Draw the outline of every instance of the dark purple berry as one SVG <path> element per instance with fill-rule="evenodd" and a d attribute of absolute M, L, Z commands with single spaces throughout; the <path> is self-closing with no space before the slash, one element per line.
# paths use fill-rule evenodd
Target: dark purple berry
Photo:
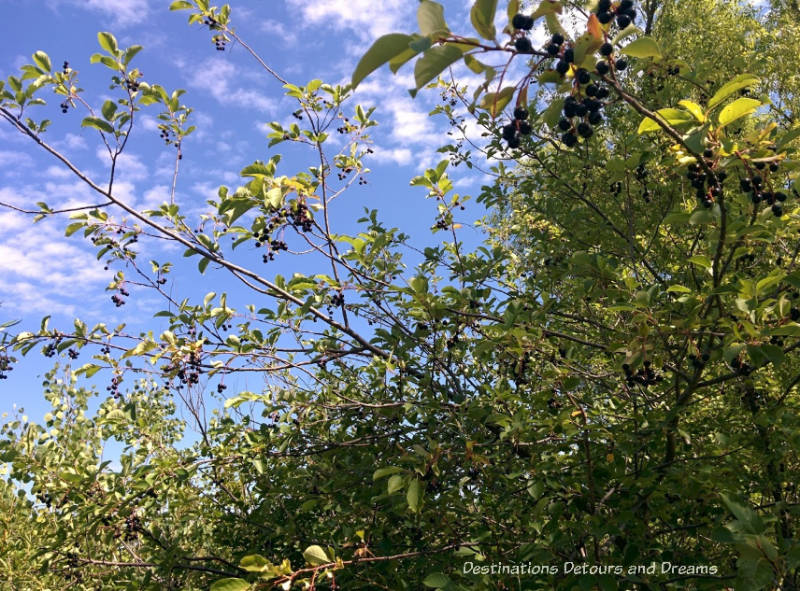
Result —
<path fill-rule="evenodd" d="M 526 37 L 521 37 L 516 40 L 514 44 L 516 51 L 520 53 L 530 53 L 532 50 L 532 46 L 530 40 Z"/>
<path fill-rule="evenodd" d="M 626 60 L 624 59 L 617 59 L 615 63 L 615 69 L 619 71 L 622 71 L 626 69 L 628 64 Z"/>
<path fill-rule="evenodd" d="M 514 119 L 522 121 L 528 119 L 529 113 L 525 107 L 519 106 L 515 108 L 513 113 Z"/>
<path fill-rule="evenodd" d="M 577 130 L 579 135 L 584 138 L 590 138 L 593 134 L 593 129 L 591 125 L 585 122 L 582 122 L 578 125 Z"/>

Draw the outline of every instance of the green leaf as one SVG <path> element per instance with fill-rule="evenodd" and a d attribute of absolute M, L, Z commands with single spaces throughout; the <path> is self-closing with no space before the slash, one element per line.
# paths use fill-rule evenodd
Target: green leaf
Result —
<path fill-rule="evenodd" d="M 643 36 L 629 44 L 621 50 L 622 53 L 631 57 L 642 58 L 651 57 L 658 58 L 662 57 L 661 49 L 656 41 L 650 37 Z"/>
<path fill-rule="evenodd" d="M 65 231 L 65 236 L 69 237 L 76 232 L 86 226 L 84 222 L 75 222 L 68 225 Z"/>
<path fill-rule="evenodd" d="M 403 469 L 398 467 L 387 467 L 381 468 L 376 470 L 373 474 L 373 481 L 375 481 L 386 476 L 398 473 L 403 471 Z"/>
<path fill-rule="evenodd" d="M 535 20 L 543 16 L 547 17 L 548 16 L 559 14 L 562 12 L 562 4 L 560 1 L 548 0 L 542 0 L 542 1 L 534 12 L 530 16 Z"/>
<path fill-rule="evenodd" d="M 107 122 L 97 117 L 87 117 L 82 120 L 81 127 L 91 127 L 103 132 L 110 133 L 114 133 L 114 128 Z"/>
<path fill-rule="evenodd" d="M 693 122 L 694 118 L 691 113 L 680 109 L 672 108 L 663 108 L 655 112 L 671 126 Z M 639 134 L 647 133 L 661 130 L 661 126 L 654 120 L 646 116 L 640 124 L 638 130 Z"/>
<path fill-rule="evenodd" d="M 746 97 L 742 97 L 729 104 L 720 112 L 718 120 L 721 128 L 741 118 L 752 114 L 756 109 L 762 105 L 761 101 Z"/>
<path fill-rule="evenodd" d="M 400 474 L 395 474 L 390 477 L 387 483 L 387 490 L 388 494 L 392 494 L 403 488 L 404 483 L 404 479 Z"/>
<path fill-rule="evenodd" d="M 102 114 L 105 119 L 111 121 L 117 109 L 117 106 L 115 102 L 110 100 L 106 100 L 103 105 L 101 109 Z"/>
<path fill-rule="evenodd" d="M 255 554 L 253 555 L 249 555 L 242 558 L 239 564 L 240 567 L 249 572 L 262 572 L 270 567 L 271 563 L 267 559 L 260 555 Z"/>
<path fill-rule="evenodd" d="M 419 511 L 422 491 L 422 486 L 419 479 L 415 478 L 409 484 L 406 497 L 409 509 L 415 513 Z"/>
<path fill-rule="evenodd" d="M 313 566 L 318 566 L 322 564 L 326 564 L 331 562 L 331 560 L 327 555 L 324 549 L 318 545 L 311 545 L 303 552 L 303 556 L 308 563 Z"/>
<path fill-rule="evenodd" d="M 470 13 L 471 22 L 476 31 L 485 39 L 490 40 L 494 40 L 496 36 L 496 30 L 494 26 L 494 18 L 497 7 L 497 0 L 475 0 Z"/>
<path fill-rule="evenodd" d="M 430 37 L 434 39 L 449 32 L 449 29 L 444 19 L 444 9 L 442 5 L 431 0 L 421 0 L 417 13 L 417 17 L 419 29 L 422 35 Z"/>
<path fill-rule="evenodd" d="M 417 91 L 439 75 L 443 71 L 463 56 L 463 50 L 453 45 L 445 45 L 432 48 L 429 50 L 416 62 L 414 74 L 415 76 L 416 88 L 410 91 L 413 97 Z"/>
<path fill-rule="evenodd" d="M 690 112 L 695 118 L 698 122 L 703 123 L 706 121 L 706 118 L 702 108 L 699 104 L 688 100 L 681 100 L 678 104 L 682 106 Z"/>
<path fill-rule="evenodd" d="M 486 93 L 483 97 L 479 106 L 479 107 L 488 111 L 493 118 L 497 117 L 508 104 L 513 96 L 515 89 L 515 87 L 508 86 L 497 93 Z"/>
<path fill-rule="evenodd" d="M 449 578 L 442 573 L 430 573 L 423 581 L 423 583 L 426 587 L 438 589 L 448 586 L 451 582 Z"/>
<path fill-rule="evenodd" d="M 721 87 L 709 100 L 707 104 L 708 109 L 712 109 L 732 94 L 740 90 L 754 85 L 760 82 L 759 78 L 750 74 L 743 74 L 736 77 Z"/>
<path fill-rule="evenodd" d="M 706 268 L 710 268 L 712 265 L 712 263 L 708 256 L 702 255 L 696 255 L 688 258 L 688 262 L 701 267 Z"/>
<path fill-rule="evenodd" d="M 169 9 L 171 11 L 189 9 L 193 8 L 193 5 L 189 2 L 185 0 L 176 0 L 170 4 Z"/>
<path fill-rule="evenodd" d="M 248 591 L 251 587 L 250 583 L 240 578 L 225 578 L 217 581 L 210 586 L 210 591 Z"/>
<path fill-rule="evenodd" d="M 375 70 L 392 59 L 408 51 L 409 45 L 413 40 L 411 36 L 398 33 L 391 33 L 383 36 L 376 40 L 370 48 L 364 55 L 359 62 L 352 76 L 351 83 L 354 88 L 368 75 Z"/>
<path fill-rule="evenodd" d="M 118 46 L 116 38 L 111 33 L 105 32 L 99 32 L 97 35 L 98 41 L 100 46 L 110 54 L 115 55 L 118 51 Z"/>
<path fill-rule="evenodd" d="M 45 52 L 41 51 L 36 51 L 32 56 L 34 63 L 41 69 L 50 72 L 52 68 L 51 61 L 49 57 Z"/>

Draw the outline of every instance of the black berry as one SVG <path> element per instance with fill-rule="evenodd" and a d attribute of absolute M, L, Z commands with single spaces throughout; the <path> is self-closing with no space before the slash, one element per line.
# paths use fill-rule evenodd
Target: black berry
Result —
<path fill-rule="evenodd" d="M 532 46 L 530 40 L 526 37 L 521 37 L 516 40 L 514 45 L 517 52 L 522 53 L 530 53 L 532 50 Z"/>
<path fill-rule="evenodd" d="M 519 106 L 515 108 L 513 115 L 515 119 L 520 121 L 528 119 L 529 113 L 525 107 Z"/>
<path fill-rule="evenodd" d="M 606 56 L 610 56 L 613 52 L 613 45 L 610 43 L 606 42 L 601 46 L 599 50 L 601 55 Z"/>
<path fill-rule="evenodd" d="M 620 59 L 615 62 L 615 66 L 616 70 L 621 71 L 625 70 L 627 67 L 627 61 L 624 59 Z"/>

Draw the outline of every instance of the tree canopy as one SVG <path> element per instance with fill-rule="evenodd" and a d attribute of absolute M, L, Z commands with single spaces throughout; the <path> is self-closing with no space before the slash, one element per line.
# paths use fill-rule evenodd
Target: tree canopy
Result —
<path fill-rule="evenodd" d="M 170 6 L 209 31 L 218 49 L 237 42 L 283 85 L 302 117 L 295 124 L 272 122 L 266 159 L 242 164 L 240 186 L 222 186 L 198 218 L 173 196 L 153 210 L 138 210 L 115 191 L 114 171 L 141 110 L 155 112 L 179 173 L 182 140 L 196 129 L 181 94 L 146 78 L 134 65 L 139 46 L 121 47 L 111 33 L 100 32 L 93 62 L 110 69 L 113 98 L 84 97 L 74 69 L 57 70 L 42 51 L 0 86 L 2 124 L 29 138 L 31 150 L 44 150 L 95 192 L 101 203 L 65 213 L 42 202 L 30 205 L 32 217 L 70 215 L 65 234 L 91 241 L 100 258 L 118 269 L 109 291 L 121 307 L 132 279 L 161 298 L 166 331 L 132 335 L 106 324 L 51 327 L 4 336 L 0 371 L 9 371 L 18 356 L 92 351 L 92 363 L 54 368 L 43 385 L 52 408 L 43 425 L 15 418 L 1 427 L 0 454 L 10 477 L 0 483 L 0 575 L 12 589 L 446 589 L 798 589 L 800 585 L 798 529 L 800 464 L 800 313 L 798 141 L 800 14 L 794 2 L 755 6 L 726 0 L 583 2 L 474 0 L 468 13 L 474 31 L 452 32 L 440 3 L 420 1 L 417 31 L 384 35 L 361 58 L 348 85 L 285 81 L 235 32 L 235 9 L 179 0 Z M 444 100 L 430 116 L 449 118 L 454 133 L 439 165 L 410 180 L 409 200 L 431 198 L 439 209 L 431 230 L 440 241 L 409 264 L 410 237 L 372 209 L 358 220 L 358 233 L 340 233 L 330 220 L 336 199 L 367 172 L 374 109 L 347 101 L 354 88 L 386 64 L 393 71 L 413 71 L 416 93 L 440 92 Z M 82 125 L 96 130 L 111 163 L 109 178 L 93 179 L 46 139 L 47 121 L 35 118 L 53 90 L 62 109 L 87 108 Z M 234 309 L 222 284 L 199 302 L 162 289 L 176 261 L 142 262 L 139 243 L 164 239 L 197 264 L 198 275 L 214 268 L 249 289 L 253 299 Z M 457 193 L 448 171 L 458 165 L 488 176 L 475 199 L 486 207 L 477 248 L 465 246 L 456 214 L 469 197 Z M 273 148 L 289 141 L 309 147 L 307 169 L 286 175 Z M 261 391 L 226 391 L 225 376 L 247 371 L 264 377 Z M 295 276 L 269 275 L 269 260 L 298 256 Z M 122 444 L 118 464 L 102 457 L 108 441 Z M 111 383 L 103 397 L 91 382 L 106 373 Z M 226 402 L 214 413 L 204 406 L 216 397 Z"/>

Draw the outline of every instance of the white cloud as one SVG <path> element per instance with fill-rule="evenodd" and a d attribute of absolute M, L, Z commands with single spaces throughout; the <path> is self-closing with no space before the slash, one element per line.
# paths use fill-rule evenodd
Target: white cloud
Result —
<path fill-rule="evenodd" d="M 57 150 L 70 149 L 74 150 L 87 148 L 87 143 L 84 137 L 80 135 L 71 133 L 67 133 L 63 139 L 53 142 L 53 145 Z"/>
<path fill-rule="evenodd" d="M 402 166 L 409 164 L 411 162 L 412 156 L 411 150 L 404 148 L 397 148 L 389 149 L 376 146 L 374 149 L 373 159 L 378 162 L 382 163 L 387 162 L 392 162 Z"/>
<path fill-rule="evenodd" d="M 70 4 L 88 10 L 98 12 L 109 22 L 118 27 L 125 27 L 143 23 L 150 15 L 149 0 L 49 0 L 50 7 L 56 9 L 63 4 Z"/>
<path fill-rule="evenodd" d="M 136 154 L 128 152 L 124 152 L 117 157 L 115 169 L 115 177 L 116 181 L 132 182 L 142 180 L 149 177 L 149 172 L 147 167 Z M 110 155 L 104 146 L 100 146 L 96 152 L 97 158 L 101 161 L 106 168 L 110 170 Z"/>
<path fill-rule="evenodd" d="M 21 152 L 6 150 L 0 150 L 0 167 L 4 167 L 13 168 L 30 166 L 32 163 L 32 158 L 27 154 Z"/>
<path fill-rule="evenodd" d="M 90 285 L 99 285 L 108 280 L 107 274 L 91 252 L 82 248 L 80 240 L 64 238 L 63 230 L 64 219 L 40 222 L 34 229 L 30 217 L 11 211 L 0 212 L 0 297 L 4 307 L 19 314 L 38 313 L 55 313 L 74 314 L 79 303 L 82 309 L 87 303 L 85 288 Z"/>
<path fill-rule="evenodd" d="M 208 58 L 195 69 L 188 82 L 191 86 L 205 90 L 222 105 L 234 105 L 242 107 L 255 108 L 262 111 L 273 112 L 278 104 L 274 99 L 270 98 L 264 93 L 242 88 L 235 87 L 234 82 L 242 78 L 242 74 L 232 62 L 217 58 Z"/>
<path fill-rule="evenodd" d="M 278 37 L 287 45 L 292 46 L 296 44 L 298 39 L 296 32 L 286 23 L 282 23 L 271 19 L 268 19 L 261 22 L 259 27 L 262 32 Z"/>
<path fill-rule="evenodd" d="M 338 30 L 352 29 L 362 41 L 372 41 L 383 34 L 410 29 L 416 25 L 413 16 L 416 3 L 405 0 L 383 0 L 379 2 L 372 0 L 287 0 L 288 4 L 301 12 L 301 17 L 304 22 L 316 25 L 323 24 Z"/>

